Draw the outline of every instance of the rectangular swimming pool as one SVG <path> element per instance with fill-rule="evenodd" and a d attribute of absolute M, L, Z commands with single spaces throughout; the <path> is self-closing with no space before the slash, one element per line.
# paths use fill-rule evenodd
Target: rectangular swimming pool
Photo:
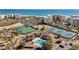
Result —
<path fill-rule="evenodd" d="M 49 27 L 48 31 L 54 33 L 58 35 L 60 35 L 69 39 L 76 35 L 76 33 L 74 32 L 68 31 L 64 29 L 55 27 L 50 26 L 52 27 Z"/>

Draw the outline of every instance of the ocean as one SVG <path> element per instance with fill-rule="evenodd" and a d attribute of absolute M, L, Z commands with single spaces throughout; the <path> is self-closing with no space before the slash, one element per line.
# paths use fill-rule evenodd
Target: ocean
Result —
<path fill-rule="evenodd" d="M 79 15 L 79 9 L 0 9 L 0 14 L 16 14 L 29 15 L 34 15 L 45 16 L 49 14 L 51 14 L 54 15 L 52 14 L 56 15 L 54 14 L 59 15 Z"/>

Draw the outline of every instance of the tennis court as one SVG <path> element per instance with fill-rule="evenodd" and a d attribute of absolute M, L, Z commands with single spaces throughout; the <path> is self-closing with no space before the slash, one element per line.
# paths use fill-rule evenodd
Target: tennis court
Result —
<path fill-rule="evenodd" d="M 30 26 L 21 26 L 16 28 L 18 32 L 22 33 L 20 34 L 25 34 L 29 33 L 34 32 L 37 30 Z"/>
<path fill-rule="evenodd" d="M 60 35 L 64 37 L 69 38 L 69 39 L 76 35 L 76 33 L 71 31 L 68 31 L 64 29 L 55 27 L 50 27 L 48 31 L 54 33 L 58 35 Z"/>

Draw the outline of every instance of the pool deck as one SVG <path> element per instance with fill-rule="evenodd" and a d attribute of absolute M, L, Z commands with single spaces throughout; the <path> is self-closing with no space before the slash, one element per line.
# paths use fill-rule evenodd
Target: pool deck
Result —
<path fill-rule="evenodd" d="M 21 38 L 23 38 L 26 37 L 26 35 L 19 35 L 19 36 L 17 36 L 12 39 L 13 43 L 16 41 L 16 44 L 13 46 L 16 47 L 19 46 L 20 42 L 21 42 Z M 36 47 L 38 47 L 32 44 L 32 41 L 26 42 L 24 46 L 26 46 L 27 48 L 24 48 L 22 50 L 31 50 Z M 28 48 L 28 47 L 30 47 Z M 16 41 L 17 40 L 17 41 Z M 33 48 L 32 48 L 33 47 Z"/>

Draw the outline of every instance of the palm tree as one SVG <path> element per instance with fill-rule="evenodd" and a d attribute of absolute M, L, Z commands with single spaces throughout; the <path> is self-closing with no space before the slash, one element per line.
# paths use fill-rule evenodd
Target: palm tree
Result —
<path fill-rule="evenodd" d="M 48 36 L 47 39 L 46 43 L 44 44 L 43 49 L 48 50 L 52 49 L 53 45 L 52 44 L 52 40 L 50 36 Z"/>

